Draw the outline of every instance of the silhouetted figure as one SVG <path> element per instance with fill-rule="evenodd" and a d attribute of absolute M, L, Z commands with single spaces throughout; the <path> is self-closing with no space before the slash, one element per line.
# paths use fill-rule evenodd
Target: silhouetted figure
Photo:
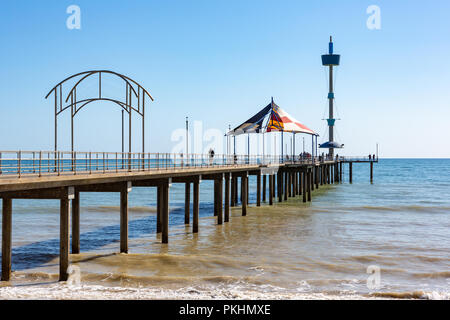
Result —
<path fill-rule="evenodd" d="M 209 151 L 210 165 L 214 164 L 213 163 L 214 154 L 214 150 L 211 148 Z"/>

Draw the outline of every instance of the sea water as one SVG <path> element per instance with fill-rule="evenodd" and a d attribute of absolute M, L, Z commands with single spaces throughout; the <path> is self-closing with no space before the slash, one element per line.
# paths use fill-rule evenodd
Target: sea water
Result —
<path fill-rule="evenodd" d="M 169 244 L 161 244 L 160 234 L 156 234 L 156 188 L 134 188 L 129 195 L 129 254 L 119 254 L 119 193 L 81 193 L 81 254 L 70 256 L 70 264 L 76 267 L 80 282 L 58 283 L 59 253 L 59 202 L 50 200 L 13 200 L 12 281 L 0 284 L 0 298 L 77 299 L 281 299 L 323 299 L 420 298 L 449 299 L 450 292 L 450 159 L 381 159 L 374 167 L 374 183 L 369 182 L 369 164 L 353 164 L 353 184 L 348 184 L 348 167 L 344 164 L 344 182 L 321 187 L 313 192 L 312 203 L 302 203 L 302 197 L 291 198 L 286 202 L 256 207 L 256 180 L 250 176 L 250 206 L 246 217 L 242 217 L 240 207 L 232 208 L 230 222 L 218 226 L 213 214 L 213 182 L 204 180 L 200 185 L 200 213 L 199 234 L 192 234 L 192 225 L 184 225 L 184 184 L 173 184 L 170 190 L 170 213 Z"/>

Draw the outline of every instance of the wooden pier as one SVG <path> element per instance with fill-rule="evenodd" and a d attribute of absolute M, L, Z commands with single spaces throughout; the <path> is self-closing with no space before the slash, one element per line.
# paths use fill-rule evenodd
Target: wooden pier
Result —
<path fill-rule="evenodd" d="M 74 255 L 80 252 L 80 198 L 83 192 L 113 192 L 120 193 L 120 253 L 128 253 L 128 196 L 132 189 L 141 187 L 157 188 L 157 221 L 156 232 L 161 234 L 162 243 L 169 243 L 169 216 L 170 188 L 175 183 L 185 184 L 185 224 L 191 224 L 190 202 L 192 189 L 193 210 L 192 215 L 192 233 L 199 233 L 199 189 L 202 180 L 214 180 L 214 215 L 219 226 L 230 221 L 230 207 L 235 207 L 241 204 L 242 216 L 248 215 L 249 195 L 249 176 L 256 176 L 256 207 L 266 202 L 272 206 L 276 197 L 280 203 L 291 197 L 301 196 L 304 203 L 312 200 L 312 191 L 323 185 L 342 182 L 342 163 L 349 163 L 349 181 L 352 182 L 352 162 L 370 162 L 371 170 L 371 182 L 373 178 L 373 164 L 376 160 L 336 158 L 332 159 L 312 158 L 305 159 L 299 158 L 283 159 L 277 156 L 215 156 L 214 159 L 204 155 L 193 155 L 183 156 L 172 154 L 90 153 L 60 152 L 0 152 L 0 197 L 2 201 L 2 269 L 1 281 L 9 281 L 11 276 L 12 220 L 13 199 L 56 199 L 60 201 L 60 237 L 59 278 L 62 282 L 68 279 L 67 271 L 70 261 L 69 249 Z M 70 234 L 73 241 L 70 247 Z"/>

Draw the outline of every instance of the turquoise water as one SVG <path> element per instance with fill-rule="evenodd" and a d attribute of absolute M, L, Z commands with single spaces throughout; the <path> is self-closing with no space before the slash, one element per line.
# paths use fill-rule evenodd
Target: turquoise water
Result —
<path fill-rule="evenodd" d="M 213 292 L 215 296 L 238 288 L 244 297 L 253 297 L 256 291 L 267 297 L 300 297 L 317 294 L 334 297 L 381 295 L 387 297 L 427 297 L 448 298 L 450 291 L 450 159 L 382 159 L 374 168 L 374 184 L 369 183 L 369 164 L 353 164 L 353 184 L 348 184 L 348 168 L 344 165 L 344 182 L 315 190 L 312 203 L 303 204 L 300 197 L 272 206 L 254 207 L 256 187 L 255 179 L 250 177 L 250 200 L 253 204 L 247 217 L 241 217 L 239 207 L 233 210 L 230 224 L 217 226 L 212 216 L 212 182 L 202 181 L 200 188 L 200 233 L 194 237 L 184 225 L 184 184 L 174 184 L 170 191 L 170 245 L 161 245 L 155 234 L 155 215 L 156 191 L 151 188 L 134 188 L 129 197 L 130 213 L 129 235 L 131 256 L 127 260 L 121 255 L 104 256 L 118 251 L 119 227 L 119 195 L 103 193 L 81 194 L 81 249 L 83 253 L 101 257 L 78 263 L 84 274 L 83 282 L 97 284 L 108 276 L 111 281 L 110 286 L 125 286 L 113 274 L 127 279 L 127 286 L 156 287 L 164 289 L 194 287 L 202 292 Z M 32 274 L 29 281 L 36 281 L 36 275 L 57 273 L 57 257 L 59 249 L 59 203 L 55 201 L 29 200 L 15 200 L 13 206 L 13 287 L 16 282 L 22 284 Z M 367 286 L 367 267 L 379 268 L 381 277 L 375 288 Z"/>

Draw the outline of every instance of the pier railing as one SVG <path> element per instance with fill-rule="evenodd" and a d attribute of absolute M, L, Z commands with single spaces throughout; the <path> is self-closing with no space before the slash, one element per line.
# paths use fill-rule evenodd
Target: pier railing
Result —
<path fill-rule="evenodd" d="M 237 166 L 291 164 L 309 164 L 334 160 L 328 158 L 305 156 L 256 155 L 232 155 L 189 154 L 163 153 L 131 153 L 109 152 L 80 152 L 48 151 L 0 151 L 0 178 L 6 178 L 28 176 L 38 176 L 78 174 L 90 174 L 160 170 L 171 170 L 185 168 Z"/>

